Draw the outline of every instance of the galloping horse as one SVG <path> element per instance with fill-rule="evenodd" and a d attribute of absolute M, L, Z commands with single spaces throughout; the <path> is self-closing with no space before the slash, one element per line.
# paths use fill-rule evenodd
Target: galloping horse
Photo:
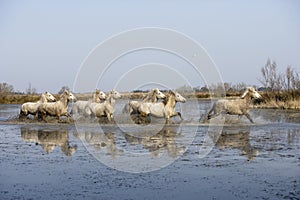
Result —
<path fill-rule="evenodd" d="M 148 116 L 150 115 L 155 117 L 164 118 L 166 119 L 166 123 L 168 124 L 171 117 L 173 117 L 178 115 L 182 119 L 181 113 L 175 111 L 175 107 L 177 102 L 182 102 L 182 103 L 186 102 L 186 99 L 178 93 L 173 91 L 169 91 L 169 92 L 166 96 L 165 100 L 163 102 L 153 103 L 143 103 L 139 106 L 138 110 L 139 112 L 142 116 Z"/>
<path fill-rule="evenodd" d="M 41 116 L 44 121 L 47 115 L 52 116 L 56 116 L 59 122 L 61 116 L 65 116 L 69 119 L 71 116 L 68 112 L 68 105 L 69 101 L 75 100 L 76 98 L 72 93 L 66 90 L 61 96 L 59 101 L 47 103 L 42 103 L 38 108 L 39 116 Z"/>
<path fill-rule="evenodd" d="M 95 93 L 93 93 L 93 98 L 87 101 L 76 101 L 73 105 L 71 112 L 71 114 L 77 114 L 75 113 L 86 115 L 85 110 L 86 107 L 88 103 L 99 103 L 104 100 L 106 99 L 106 97 L 105 93 L 100 90 L 96 89 Z"/>
<path fill-rule="evenodd" d="M 244 114 L 247 118 L 248 118 L 251 123 L 255 123 L 254 122 L 250 116 L 249 111 L 251 102 L 251 98 L 258 99 L 262 99 L 262 96 L 252 87 L 247 87 L 245 91 L 239 99 L 231 100 L 222 100 L 216 101 L 210 111 L 208 112 L 207 117 L 208 120 L 221 114 L 238 115 L 240 119 Z"/>
<path fill-rule="evenodd" d="M 41 103 L 45 103 L 49 101 L 49 102 L 54 101 L 56 100 L 54 96 L 48 92 L 44 92 L 46 93 L 42 94 L 40 100 L 36 102 L 27 102 L 23 104 L 22 104 L 19 117 L 21 117 L 19 118 L 29 115 L 27 114 L 35 115 L 37 118 L 38 108 Z"/>
<path fill-rule="evenodd" d="M 155 103 L 159 100 L 157 99 L 162 99 L 166 97 L 158 88 L 155 89 L 148 92 L 148 93 L 141 102 L 139 101 L 131 101 L 127 104 L 125 106 L 123 110 L 124 113 L 126 111 L 130 113 L 128 114 L 133 114 L 138 112 L 138 107 L 143 103 L 149 102 L 151 103 Z"/>
<path fill-rule="evenodd" d="M 104 102 L 100 103 L 93 103 L 87 104 L 87 106 L 85 110 L 86 113 L 93 116 L 100 117 L 106 116 L 110 122 L 113 118 L 114 108 L 116 99 L 117 99 L 121 98 L 121 94 L 118 92 L 114 90 L 112 90 L 109 94 L 107 98 Z"/>

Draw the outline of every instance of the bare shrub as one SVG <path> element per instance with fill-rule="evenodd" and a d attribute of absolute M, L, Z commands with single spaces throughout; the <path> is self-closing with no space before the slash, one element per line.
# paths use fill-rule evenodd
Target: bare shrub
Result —
<path fill-rule="evenodd" d="M 9 84 L 4 82 L 5 83 L 0 83 L 0 97 L 2 98 L 8 95 L 13 93 L 14 91 L 14 90 L 13 86 Z"/>
<path fill-rule="evenodd" d="M 262 78 L 258 80 L 263 84 L 263 85 L 266 90 L 265 95 L 268 101 L 274 100 L 277 101 L 285 101 L 294 100 L 300 97 L 300 77 L 298 72 L 293 68 L 291 66 L 287 66 L 285 73 L 281 73 L 277 71 L 277 66 L 276 62 L 269 59 L 268 59 L 266 64 L 265 66 L 261 68 Z"/>

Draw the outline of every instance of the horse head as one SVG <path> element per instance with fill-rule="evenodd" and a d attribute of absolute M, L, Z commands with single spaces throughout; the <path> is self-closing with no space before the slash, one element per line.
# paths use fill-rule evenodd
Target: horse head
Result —
<path fill-rule="evenodd" d="M 71 101 L 76 100 L 76 98 L 70 91 L 66 90 L 65 90 L 64 94 L 67 98 L 70 102 Z"/>
<path fill-rule="evenodd" d="M 163 102 L 165 104 L 166 104 L 170 101 L 173 101 L 170 99 L 174 99 L 175 104 L 176 102 L 180 102 L 185 103 L 186 101 L 186 99 L 181 95 L 177 92 L 170 90 L 169 91 L 166 97 Z"/>
<path fill-rule="evenodd" d="M 101 102 L 101 100 L 105 100 L 106 99 L 106 95 L 103 91 L 96 89 L 95 96 L 95 100 L 98 100 L 98 98 Z"/>
<path fill-rule="evenodd" d="M 186 101 L 186 100 L 182 95 L 177 92 L 173 91 L 171 91 L 171 94 L 174 95 L 175 99 L 176 102 L 180 102 L 185 103 Z"/>
<path fill-rule="evenodd" d="M 258 99 L 262 99 L 262 96 L 252 87 L 247 87 L 245 91 L 241 97 L 242 99 L 246 97 L 248 94 L 251 98 Z"/>
<path fill-rule="evenodd" d="M 48 102 L 49 101 L 56 101 L 56 99 L 52 94 L 47 91 L 46 90 L 45 94 L 44 94 Z"/>
<path fill-rule="evenodd" d="M 110 94 L 114 99 L 118 99 L 121 98 L 121 94 L 117 91 L 113 89 L 114 90 L 111 90 Z"/>
<path fill-rule="evenodd" d="M 157 99 L 163 99 L 167 97 L 157 88 L 156 89 L 155 88 L 153 92 Z"/>

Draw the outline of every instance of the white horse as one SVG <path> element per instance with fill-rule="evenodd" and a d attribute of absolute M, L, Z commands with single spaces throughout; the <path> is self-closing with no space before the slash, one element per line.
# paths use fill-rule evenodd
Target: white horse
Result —
<path fill-rule="evenodd" d="M 43 95 L 42 93 L 40 100 L 36 102 L 27 102 L 23 104 L 22 104 L 20 112 L 20 116 L 18 117 L 23 117 L 29 115 L 27 114 L 35 115 L 37 118 L 38 108 L 41 103 L 45 103 L 49 101 L 50 102 L 55 101 L 56 99 L 51 93 L 47 92 L 46 91 Z"/>
<path fill-rule="evenodd" d="M 245 91 L 239 99 L 231 100 L 222 100 L 216 101 L 210 111 L 208 112 L 207 117 L 208 120 L 221 114 L 238 115 L 240 119 L 244 114 L 247 118 L 248 118 L 251 123 L 255 123 L 254 122 L 250 116 L 249 111 L 251 102 L 252 102 L 251 98 L 258 99 L 262 99 L 262 96 L 252 87 L 247 87 Z"/>
<path fill-rule="evenodd" d="M 176 112 L 175 109 L 176 103 L 179 102 L 185 103 L 186 101 L 186 99 L 178 93 L 173 91 L 169 91 L 169 93 L 165 96 L 167 96 L 163 102 L 153 103 L 143 103 L 139 106 L 138 111 L 142 116 L 148 116 L 150 115 L 155 117 L 164 118 L 166 119 L 166 123 L 169 124 L 169 122 L 170 118 L 178 115 L 182 119 L 181 113 L 180 112 Z"/>
<path fill-rule="evenodd" d="M 126 111 L 130 114 L 138 113 L 138 109 L 141 104 L 146 102 L 155 103 L 159 100 L 157 99 L 164 99 L 166 97 L 157 87 L 156 89 L 149 91 L 147 95 L 144 97 L 142 101 L 131 101 L 127 104 L 125 106 L 123 110 L 123 112 L 127 112 Z"/>
<path fill-rule="evenodd" d="M 121 94 L 118 92 L 114 90 L 112 90 L 108 95 L 107 99 L 104 102 L 100 103 L 91 103 L 87 104 L 85 111 L 87 114 L 98 117 L 98 118 L 106 116 L 110 122 L 113 118 L 114 108 L 116 99 L 117 99 L 121 98 Z"/>
<path fill-rule="evenodd" d="M 45 118 L 47 115 L 52 116 L 56 116 L 59 122 L 61 116 L 65 116 L 69 119 L 71 116 L 68 112 L 68 105 L 69 101 L 76 100 L 76 97 L 70 92 L 66 90 L 61 96 L 59 101 L 47 103 L 41 103 L 38 109 L 39 115 L 41 115 L 42 119 L 45 120 Z"/>
<path fill-rule="evenodd" d="M 106 99 L 106 94 L 100 90 L 96 89 L 95 93 L 93 93 L 93 98 L 87 101 L 77 101 L 73 104 L 71 112 L 71 114 L 76 114 L 76 113 L 80 114 L 84 114 L 85 116 L 85 109 L 88 103 L 99 103 L 104 100 Z"/>

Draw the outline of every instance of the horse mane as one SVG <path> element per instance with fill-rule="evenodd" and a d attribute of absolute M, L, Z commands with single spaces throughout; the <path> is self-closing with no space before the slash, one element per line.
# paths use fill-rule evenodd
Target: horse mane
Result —
<path fill-rule="evenodd" d="M 100 94 L 100 90 L 96 89 L 96 90 L 93 94 L 92 98 L 92 102 L 96 102 L 99 103 L 100 101 L 99 99 L 98 101 L 99 97 L 98 97 Z"/>
<path fill-rule="evenodd" d="M 38 100 L 42 103 L 43 103 L 47 102 L 47 98 L 46 98 L 45 94 L 42 94 L 40 100 Z"/>
<path fill-rule="evenodd" d="M 174 97 L 175 96 L 174 92 L 170 90 L 171 91 L 168 91 L 167 95 L 166 93 L 166 98 L 164 98 L 162 102 L 163 102 L 164 105 L 166 105 L 169 101 L 172 96 Z"/>
<path fill-rule="evenodd" d="M 242 99 L 246 101 L 247 103 L 248 104 L 253 103 L 253 102 L 255 98 L 251 96 L 250 92 L 252 92 L 256 90 L 252 87 L 247 87 L 246 89 L 240 97 Z"/>
<path fill-rule="evenodd" d="M 240 97 L 242 99 L 244 99 L 248 94 L 248 90 L 247 87 Z"/>
<path fill-rule="evenodd" d="M 113 104 L 112 103 L 113 96 L 112 98 L 113 94 L 113 89 L 110 93 L 109 91 L 109 95 L 108 95 L 106 100 L 109 104 Z"/>
<path fill-rule="evenodd" d="M 154 90 L 150 90 L 147 94 L 143 99 L 143 100 L 147 100 L 151 98 L 154 94 Z"/>
<path fill-rule="evenodd" d="M 150 101 L 156 100 L 156 96 L 154 95 L 156 92 L 156 90 L 150 90 L 147 94 L 143 99 L 143 101 L 147 101 L 152 100 Z"/>
<path fill-rule="evenodd" d="M 67 101 L 66 100 L 67 104 L 69 102 L 68 97 L 68 96 L 70 92 L 67 90 L 65 90 L 60 96 L 60 100 L 61 102 L 65 102 L 66 99 Z"/>
<path fill-rule="evenodd" d="M 246 99 L 244 98 L 248 99 L 250 97 L 251 100 L 251 97 L 249 95 L 250 90 L 252 92 L 256 90 L 252 87 L 248 87 L 246 88 L 245 89 L 245 90 L 241 96 L 240 95 L 241 99 Z"/>
<path fill-rule="evenodd" d="M 45 103 L 49 101 L 46 96 L 47 95 L 52 95 L 48 92 L 46 92 L 42 94 L 40 100 L 37 102 L 44 103 Z"/>
<path fill-rule="evenodd" d="M 107 98 L 107 102 L 108 100 L 109 104 L 112 104 L 110 105 L 114 104 L 113 101 L 115 98 L 113 98 L 113 97 L 115 90 L 111 90 L 109 93 L 108 97 Z"/>

